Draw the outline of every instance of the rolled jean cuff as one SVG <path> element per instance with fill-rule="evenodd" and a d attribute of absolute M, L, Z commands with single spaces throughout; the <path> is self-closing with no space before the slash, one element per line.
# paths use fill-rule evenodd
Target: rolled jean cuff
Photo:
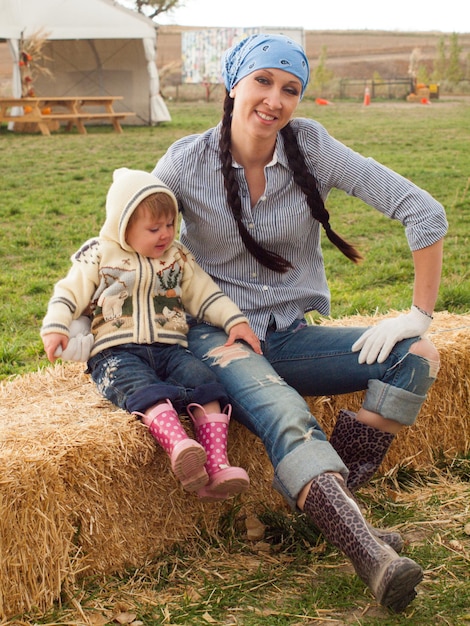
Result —
<path fill-rule="evenodd" d="M 223 385 L 217 382 L 212 382 L 210 383 L 206 383 L 197 387 L 190 393 L 191 401 L 201 405 L 205 405 L 213 401 L 217 401 L 222 405 L 222 409 L 229 401 L 228 396 Z"/>
<path fill-rule="evenodd" d="M 138 390 L 129 396 L 126 400 L 126 408 L 129 413 L 138 412 L 143 413 L 150 407 L 157 403 L 168 399 L 173 403 L 177 400 L 179 393 L 178 388 L 173 385 L 165 383 L 157 383 Z"/>
<path fill-rule="evenodd" d="M 281 460 L 275 469 L 273 483 L 273 487 L 285 498 L 292 510 L 297 510 L 296 504 L 300 491 L 315 477 L 326 472 L 338 472 L 346 479 L 348 475 L 348 470 L 339 456 L 328 441 L 310 440 L 298 446 Z"/>
<path fill-rule="evenodd" d="M 415 422 L 426 396 L 416 394 L 398 387 L 393 386 L 378 380 L 370 380 L 364 401 L 363 408 L 374 413 L 380 414 L 384 418 L 392 420 L 404 425 L 410 426 Z"/>

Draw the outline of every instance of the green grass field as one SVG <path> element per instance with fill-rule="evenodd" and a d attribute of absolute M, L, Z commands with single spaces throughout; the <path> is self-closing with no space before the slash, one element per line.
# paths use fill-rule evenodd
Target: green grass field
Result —
<path fill-rule="evenodd" d="M 219 120 L 219 103 L 184 103 L 171 105 L 173 122 L 152 128 L 126 128 L 123 135 L 114 134 L 109 127 L 92 128 L 87 136 L 62 131 L 50 137 L 13 134 L 2 127 L 0 134 L 2 149 L 2 181 L 0 249 L 2 268 L 0 279 L 0 379 L 34 370 L 46 364 L 38 331 L 55 281 L 68 271 L 70 256 L 84 240 L 97 234 L 104 218 L 105 195 L 115 168 L 125 166 L 150 170 L 169 144 L 178 137 L 205 129 Z M 318 118 L 335 137 L 362 153 L 375 158 L 425 188 L 447 207 L 450 228 L 446 243 L 443 279 L 437 309 L 461 312 L 470 310 L 469 251 L 470 219 L 470 153 L 469 148 L 470 106 L 456 102 L 439 103 L 428 106 L 401 103 L 375 105 L 366 108 L 358 104 L 340 104 L 325 108 L 306 102 L 301 104 L 299 114 Z M 364 204 L 339 192 L 332 192 L 328 201 L 333 227 L 363 252 L 365 260 L 359 267 L 352 264 L 326 241 L 324 250 L 332 297 L 332 316 L 337 317 L 410 307 L 412 284 L 412 262 L 401 225 L 387 220 Z"/>
<path fill-rule="evenodd" d="M 125 576 L 87 579 L 80 588 L 65 589 L 61 600 L 46 616 L 35 613 L 3 622 L 4 626 L 133 624 L 137 626 L 177 625 L 272 626 L 338 625 L 423 626 L 428 624 L 458 626 L 470 625 L 470 588 L 468 584 L 470 557 L 470 459 L 457 459 L 423 475 L 402 473 L 376 480 L 361 496 L 373 520 L 400 528 L 407 541 L 405 554 L 417 560 L 426 571 L 418 596 L 403 615 L 396 616 L 377 606 L 344 557 L 320 539 L 307 534 L 295 518 L 285 518 L 267 510 L 262 518 L 267 528 L 263 542 L 248 542 L 236 502 L 220 518 L 220 538 L 203 536 L 198 545 L 182 545 Z M 150 170 L 171 142 L 181 136 L 203 130 L 219 121 L 219 103 L 170 103 L 173 122 L 153 128 L 125 128 L 123 136 L 112 133 L 109 127 L 91 128 L 86 136 L 61 131 L 49 137 L 15 134 L 0 128 L 2 183 L 0 249 L 2 268 L 0 276 L 0 378 L 5 379 L 47 366 L 38 332 L 54 284 L 69 268 L 69 257 L 83 241 L 98 233 L 104 217 L 105 197 L 114 168 L 125 166 Z M 348 103 L 325 107 L 303 101 L 298 114 L 317 118 L 338 139 L 367 156 L 371 156 L 419 184 L 446 206 L 450 227 L 446 242 L 443 278 L 437 309 L 460 313 L 470 312 L 469 248 L 470 224 L 470 105 L 449 99 L 427 106 L 402 103 L 373 104 L 369 107 Z M 414 273 L 402 226 L 388 221 L 355 199 L 333 192 L 328 201 L 333 227 L 362 251 L 366 261 L 356 267 L 327 242 L 323 248 L 332 294 L 332 316 L 337 317 L 409 308 Z"/>

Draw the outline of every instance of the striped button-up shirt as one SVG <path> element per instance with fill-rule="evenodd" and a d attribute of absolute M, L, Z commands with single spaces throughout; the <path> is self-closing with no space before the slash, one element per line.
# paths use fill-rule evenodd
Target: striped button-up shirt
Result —
<path fill-rule="evenodd" d="M 281 255 L 292 263 L 293 268 L 281 275 L 264 267 L 244 248 L 226 196 L 219 152 L 220 125 L 201 134 L 189 136 L 175 142 L 157 164 L 153 173 L 171 188 L 178 199 L 183 217 L 180 236 L 182 241 L 194 254 L 198 262 L 247 316 L 256 334 L 263 340 L 270 320 L 274 319 L 278 329 L 286 328 L 296 319 L 301 319 L 307 311 L 316 310 L 326 316 L 330 310 L 330 295 L 326 278 L 320 240 L 321 225 L 312 217 L 303 192 L 294 182 L 288 164 L 282 137 L 278 136 L 274 159 L 265 169 L 266 184 L 265 191 L 255 206 L 251 206 L 249 190 L 243 168 L 234 163 L 240 190 L 244 223 L 254 238 L 266 248 Z M 410 249 L 415 250 L 431 245 L 443 237 L 447 229 L 445 213 L 441 204 L 411 182 L 371 159 L 363 157 L 331 137 L 322 125 L 313 120 L 296 118 L 292 122 L 309 169 L 315 176 L 324 201 L 331 189 L 338 188 L 370 205 L 390 218 L 398 220 L 404 225 Z"/>

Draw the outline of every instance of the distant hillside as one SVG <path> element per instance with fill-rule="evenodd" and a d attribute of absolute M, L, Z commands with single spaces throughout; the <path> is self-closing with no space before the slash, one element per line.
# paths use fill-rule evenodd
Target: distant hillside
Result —
<path fill-rule="evenodd" d="M 376 72 L 384 79 L 407 77 L 411 54 L 415 49 L 419 49 L 421 57 L 420 63 L 425 64 L 430 69 L 437 55 L 438 43 L 443 36 L 449 39 L 450 33 L 426 32 L 367 31 L 305 31 L 305 47 L 313 69 L 324 47 L 326 48 L 327 60 L 327 67 L 332 70 L 337 78 L 362 79 L 370 79 Z M 184 30 L 192 30 L 188 27 L 174 26 L 160 26 L 158 30 L 157 66 L 162 78 L 162 86 L 169 84 L 177 85 L 180 81 L 181 61 L 181 35 Z M 6 43 L 0 43 L 0 94 L 9 92 L 11 77 L 11 59 Z M 461 59 L 470 58 L 470 33 L 458 34 L 459 44 L 462 48 Z"/>
<path fill-rule="evenodd" d="M 337 77 L 348 78 L 370 78 L 376 71 L 384 78 L 407 77 L 411 53 L 417 48 L 420 52 L 422 63 L 430 66 L 436 57 L 438 43 L 443 36 L 448 39 L 450 34 L 435 32 L 412 33 L 392 31 L 305 31 L 305 48 L 313 68 L 324 46 L 327 53 L 327 65 Z M 190 29 L 178 26 L 163 26 L 158 29 L 157 65 L 160 71 L 172 64 L 174 69 L 180 61 L 181 51 L 181 32 Z M 459 35 L 459 44 L 462 48 L 462 59 L 470 55 L 470 33 Z"/>

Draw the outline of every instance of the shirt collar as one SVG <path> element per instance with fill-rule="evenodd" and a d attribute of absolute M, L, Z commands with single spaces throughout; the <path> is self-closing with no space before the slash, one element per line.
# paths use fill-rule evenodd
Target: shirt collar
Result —
<path fill-rule="evenodd" d="M 277 150 L 278 149 L 275 149 L 272 160 L 267 164 L 266 163 L 266 167 L 270 167 L 273 166 L 278 163 Z M 243 167 L 234 159 L 232 159 L 232 164 L 234 168 L 236 168 L 240 169 Z"/>
<path fill-rule="evenodd" d="M 271 161 L 267 165 L 267 167 L 273 166 L 278 163 L 288 169 L 289 168 L 287 156 L 282 135 L 278 133 L 275 150 Z M 219 153 L 219 146 L 222 122 L 219 122 L 217 126 L 213 130 L 210 135 L 209 144 L 212 150 L 218 155 Z M 215 162 L 215 169 L 221 169 L 222 165 L 218 157 Z M 233 166 L 238 169 L 242 167 L 233 159 Z"/>

